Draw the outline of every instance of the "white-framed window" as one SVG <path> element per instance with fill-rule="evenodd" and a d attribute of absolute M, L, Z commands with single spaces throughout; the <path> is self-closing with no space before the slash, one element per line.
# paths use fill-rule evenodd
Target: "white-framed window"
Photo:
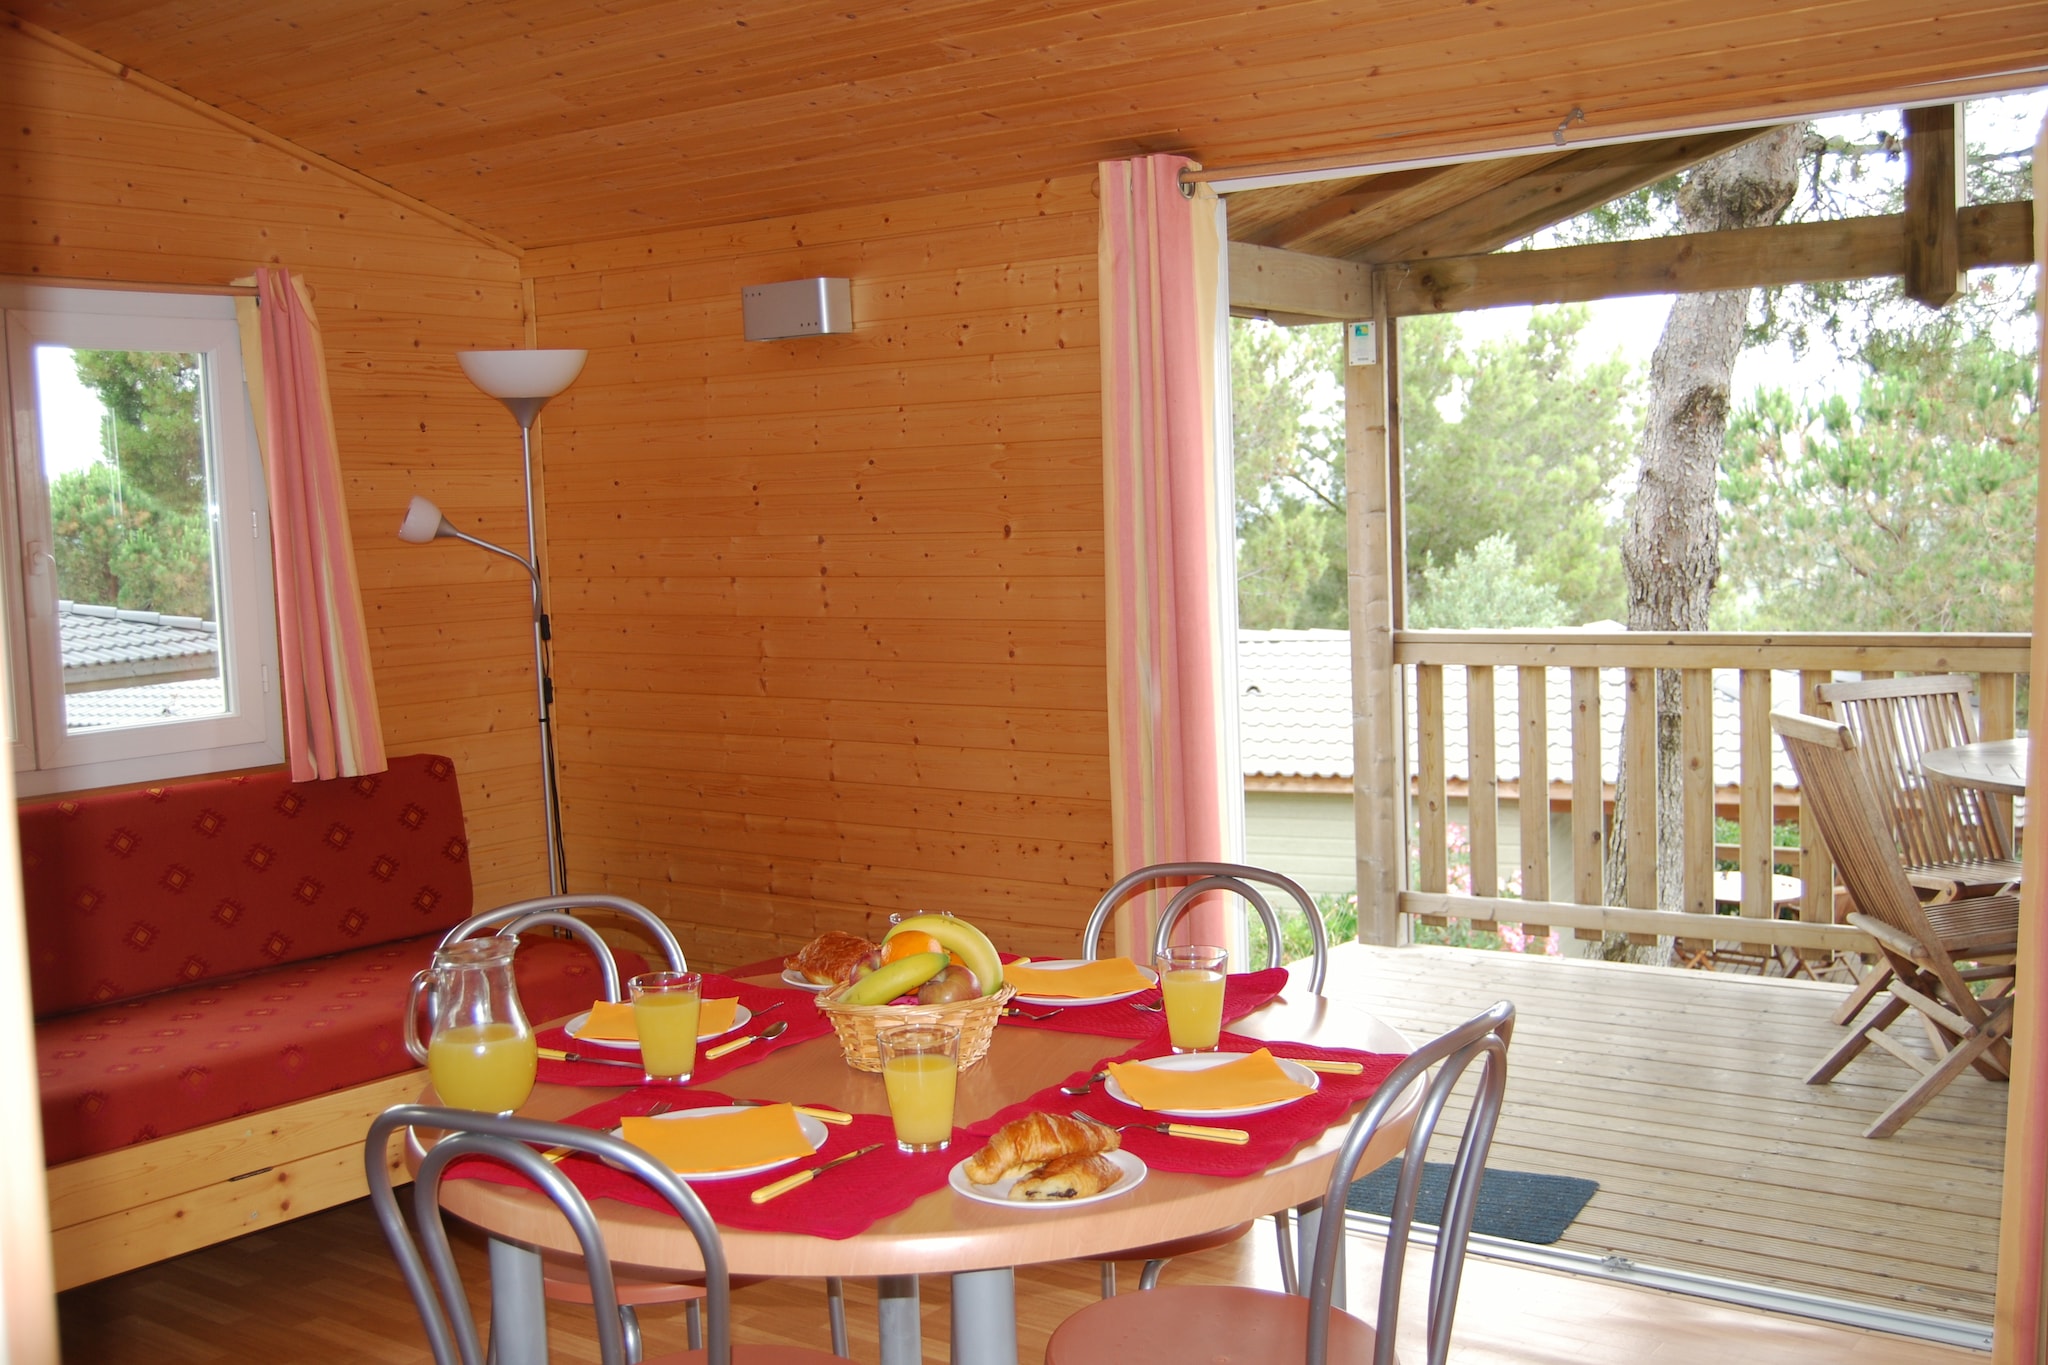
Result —
<path fill-rule="evenodd" d="M 267 507 L 232 301 L 226 297 L 0 284 L 8 420 L 0 425 L 0 530 L 7 609 L 7 722 L 19 792 L 43 794 L 263 765 L 283 760 L 277 636 Z"/>

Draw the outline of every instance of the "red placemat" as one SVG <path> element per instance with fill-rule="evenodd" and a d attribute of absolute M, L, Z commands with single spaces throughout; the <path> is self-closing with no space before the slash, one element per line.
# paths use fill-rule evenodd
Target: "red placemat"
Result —
<path fill-rule="evenodd" d="M 856 1235 L 879 1220 L 901 1211 L 926 1193 L 946 1185 L 950 1167 L 980 1144 L 957 1130 L 950 1151 L 907 1155 L 896 1150 L 892 1122 L 887 1116 L 856 1115 L 848 1126 L 828 1125 L 825 1145 L 811 1158 L 748 1176 L 718 1180 L 693 1180 L 689 1183 L 721 1228 L 800 1233 L 839 1241 Z M 580 1126 L 610 1131 L 626 1115 L 645 1113 L 656 1101 L 667 1100 L 676 1110 L 724 1105 L 730 1098 L 719 1091 L 645 1086 L 585 1110 L 563 1121 Z M 645 1208 L 667 1210 L 669 1205 L 636 1178 L 586 1156 L 564 1158 L 559 1167 L 587 1197 L 616 1199 Z M 750 1192 L 807 1168 L 875 1142 L 883 1146 L 763 1204 L 751 1203 Z M 448 1176 L 531 1188 L 530 1182 L 504 1167 L 478 1158 L 451 1165 Z"/>
<path fill-rule="evenodd" d="M 714 974 L 705 975 L 702 992 L 709 997 L 734 996 L 757 1017 L 768 1006 L 780 1002 L 780 1008 L 761 1022 L 761 1028 L 782 1019 L 789 1024 L 784 1034 L 772 1040 L 758 1040 L 720 1059 L 705 1059 L 702 1052 L 730 1038 L 700 1043 L 699 1058 L 692 1084 L 705 1085 L 776 1050 L 832 1033 L 831 1023 L 816 1008 L 813 994 L 799 990 L 762 987 Z M 541 1058 L 537 1078 L 546 1083 L 593 1087 L 637 1086 L 642 1076 L 636 1069 L 600 1063 L 573 1063 Z M 639 1063 L 636 1050 L 608 1049 L 571 1038 L 560 1026 L 544 1028 L 536 1035 L 539 1047 Z M 735 1037 L 757 1031 L 751 1019 L 747 1027 L 728 1036 Z"/>
<path fill-rule="evenodd" d="M 1174 1117 L 1136 1108 L 1109 1097 L 1099 1082 L 1089 1096 L 1069 1096 L 1054 1085 L 970 1128 L 966 1138 L 977 1149 L 1004 1123 L 1032 1112 L 1081 1113 L 1110 1124 L 1175 1122 L 1242 1129 L 1251 1135 L 1245 1146 L 1178 1137 L 1134 1128 L 1122 1132 L 1122 1146 L 1159 1171 L 1245 1177 L 1268 1169 L 1299 1146 L 1320 1136 L 1353 1106 L 1367 1099 L 1404 1058 L 1404 1054 L 1384 1054 L 1257 1039 L 1225 1032 L 1218 1042 L 1222 1052 L 1249 1053 L 1265 1046 L 1277 1057 L 1358 1062 L 1365 1068 L 1360 1076 L 1318 1073 L 1319 1089 L 1313 1094 L 1264 1113 L 1243 1116 L 1203 1118 Z M 1147 1041 L 1063 1080 L 1062 1085 L 1075 1085 L 1110 1062 L 1145 1060 L 1171 1053 L 1164 1037 Z"/>
<path fill-rule="evenodd" d="M 1021 1015 L 1005 1015 L 1001 1021 L 1002 1025 L 1129 1038 L 1148 1038 L 1165 1030 L 1164 1013 L 1132 1008 L 1137 1004 L 1158 1004 L 1161 995 L 1156 987 L 1124 1000 L 1091 1006 L 1049 1006 L 1026 1004 L 1016 1007 L 1044 1014 L 1057 1007 L 1059 1012 L 1044 1020 L 1034 1020 Z M 1279 998 L 1288 983 L 1288 971 L 1283 967 L 1226 976 L 1223 1022 L 1238 1020 Z"/>

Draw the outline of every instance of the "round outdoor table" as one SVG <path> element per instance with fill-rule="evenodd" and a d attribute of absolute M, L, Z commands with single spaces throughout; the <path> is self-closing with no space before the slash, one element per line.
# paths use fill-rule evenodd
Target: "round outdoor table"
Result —
<path fill-rule="evenodd" d="M 1069 1210 L 1013 1212 L 963 1198 L 944 1186 L 848 1240 L 722 1228 L 725 1252 L 733 1275 L 877 1277 L 883 1365 L 914 1365 L 921 1357 L 915 1277 L 943 1272 L 952 1276 L 954 1365 L 1017 1365 L 1013 1267 L 1112 1252 L 1215 1230 L 1290 1208 L 1303 1209 L 1300 1248 L 1312 1246 L 1324 1191 L 1350 1115 L 1258 1177 L 1239 1179 L 1154 1171 L 1129 1195 Z M 444 1208 L 491 1234 L 493 1337 L 501 1365 L 539 1365 L 547 1359 L 538 1248 L 574 1252 L 577 1246 L 550 1203 L 534 1192 L 481 1181 L 451 1181 L 441 1187 Z M 1130 1045 L 1130 1039 L 1000 1026 L 986 1058 L 960 1078 L 955 1123 L 968 1126 Z M 828 1036 L 775 1052 L 721 1080 L 719 1088 L 754 1097 L 882 1115 L 888 1112 L 881 1077 L 848 1068 L 836 1039 Z M 1412 1050 L 1404 1036 L 1369 1014 L 1310 994 L 1292 983 L 1282 999 L 1229 1026 L 1248 1036 L 1391 1053 Z M 701 1269 L 694 1241 L 673 1215 L 601 1199 L 594 1203 L 614 1262 L 681 1272 Z M 623 1091 L 542 1084 L 520 1114 L 557 1120 Z M 1419 1098 L 1412 1094 L 1376 1136 L 1358 1170 L 1363 1173 L 1400 1154 Z"/>
<path fill-rule="evenodd" d="M 1922 769 L 1930 777 L 2010 796 L 2025 796 L 2030 740 L 2022 736 L 2017 738 L 1979 742 L 1947 748 L 1926 751 L 1921 758 Z"/>

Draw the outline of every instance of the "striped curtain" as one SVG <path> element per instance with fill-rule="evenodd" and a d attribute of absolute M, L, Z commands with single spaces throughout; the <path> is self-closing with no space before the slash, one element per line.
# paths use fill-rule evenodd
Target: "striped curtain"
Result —
<path fill-rule="evenodd" d="M 1235 738 L 1227 738 L 1235 615 L 1234 592 L 1225 581 L 1231 488 L 1219 455 L 1219 414 L 1228 397 L 1221 201 L 1204 185 L 1184 195 L 1179 177 L 1187 159 L 1162 155 L 1101 164 L 1099 255 L 1104 428 L 1108 669 L 1115 870 L 1118 875 L 1159 862 L 1228 860 L 1241 842 L 1241 804 L 1231 780 L 1237 768 Z M 1115 926 L 1121 951 L 1143 953 L 1155 907 L 1139 906 Z M 1195 910 L 1183 925 L 1196 941 L 1229 943 L 1220 905 Z"/>
<path fill-rule="evenodd" d="M 357 776 L 387 769 L 343 492 L 320 333 L 304 285 L 281 269 L 264 268 L 255 277 L 257 297 L 237 299 L 247 381 L 264 463 L 270 511 L 287 749 L 294 780 Z"/>
<path fill-rule="evenodd" d="M 2043 862 L 2041 821 L 2031 818 L 2023 840 L 2023 874 L 2011 1084 L 2009 1093 L 1997 1295 L 1992 1359 L 1995 1365 L 2034 1365 L 2048 1359 L 2048 1295 L 2044 1295 L 2044 1279 L 2048 1279 L 2048 1021 L 2044 1021 L 2041 984 L 2048 979 L 2048 871 Z M 2048 392 L 2048 261 L 2048 216 L 2036 210 L 2033 230 L 2041 391 Z M 2048 596 L 2038 590 L 2048 579 L 2048 539 L 2040 539 L 2036 547 L 2032 654 L 2034 679 L 2048 677 Z M 2048 782 L 2048 743 L 2029 748 L 2028 810 L 2048 809 L 2040 797 Z M 2033 172 L 2035 204 L 2048 203 L 2048 121 L 2036 141 Z M 2042 465 L 2039 492 L 2042 505 L 2048 505 L 2048 464 Z M 2043 449 L 2048 449 L 2048 407 L 2039 411 Z"/>

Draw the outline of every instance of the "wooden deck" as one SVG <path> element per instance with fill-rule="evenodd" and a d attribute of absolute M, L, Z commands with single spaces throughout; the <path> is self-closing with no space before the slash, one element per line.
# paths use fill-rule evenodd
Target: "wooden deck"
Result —
<path fill-rule="evenodd" d="M 1502 997 L 1518 1006 L 1506 1109 L 1491 1162 L 1496 1167 L 1589 1177 L 1601 1187 L 1558 1248 L 1970 1322 L 1989 1323 L 1993 1304 L 2006 1105 L 2006 1087 L 1967 1073 L 1892 1139 L 1867 1140 L 1860 1133 L 1912 1079 L 1904 1066 L 1880 1054 L 1859 1058 L 1831 1085 L 1808 1087 L 1802 1079 L 1843 1033 L 1828 1020 L 1848 988 L 1832 984 L 1433 947 L 1375 948 L 1350 943 L 1334 952 L 1327 994 L 1355 1001 L 1418 1037 L 1447 1027 Z"/>

